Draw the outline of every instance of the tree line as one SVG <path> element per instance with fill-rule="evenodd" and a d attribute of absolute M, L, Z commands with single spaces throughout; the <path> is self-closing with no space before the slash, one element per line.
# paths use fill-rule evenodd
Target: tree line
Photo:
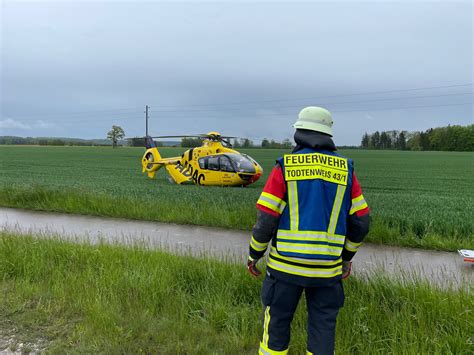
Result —
<path fill-rule="evenodd" d="M 401 131 L 377 131 L 371 134 L 365 133 L 362 138 L 361 143 L 361 147 L 365 149 L 374 149 L 379 150 L 390 149 L 394 150 L 435 151 L 474 151 L 474 125 L 463 126 L 457 125 L 449 126 L 445 127 L 431 128 L 425 131 L 417 131 L 413 132 Z"/>
<path fill-rule="evenodd" d="M 266 138 L 263 139 L 260 145 L 256 144 L 251 140 L 247 138 L 240 139 L 235 139 L 230 142 L 234 148 L 256 148 L 279 149 L 290 149 L 293 145 L 290 139 L 286 139 L 281 142 L 278 142 L 274 140 L 269 140 Z M 186 137 L 181 139 L 181 147 L 196 147 L 202 145 L 202 140 L 199 138 L 192 138 Z"/>
<path fill-rule="evenodd" d="M 52 146 L 110 146 L 109 142 L 105 140 L 88 140 L 69 138 L 58 138 L 50 137 L 52 138 L 44 137 L 29 137 L 7 136 L 0 136 L 0 145 L 29 145 Z"/>

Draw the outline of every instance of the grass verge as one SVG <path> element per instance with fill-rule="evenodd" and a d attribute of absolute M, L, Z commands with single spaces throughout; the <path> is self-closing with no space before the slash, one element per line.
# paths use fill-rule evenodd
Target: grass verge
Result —
<path fill-rule="evenodd" d="M 54 239 L 46 240 L 20 236 L 2 232 L 0 236 L 0 272 L 1 276 L 0 335 L 15 330 L 17 341 L 30 342 L 41 339 L 47 343 L 47 350 L 53 353 L 151 353 L 174 354 L 255 354 L 261 333 L 261 307 L 259 297 L 261 281 L 249 277 L 242 266 L 210 259 L 174 255 L 158 251 L 107 245 L 74 244 Z M 442 290 L 420 282 L 412 284 L 379 276 L 368 280 L 352 278 L 345 282 L 346 303 L 339 316 L 337 336 L 337 352 L 343 354 L 423 354 L 469 354 L 472 350 L 472 319 L 473 299 L 467 290 Z M 305 307 L 302 301 L 293 324 L 291 354 L 299 354 L 305 351 Z"/>
<path fill-rule="evenodd" d="M 188 191 L 177 202 L 175 194 L 163 194 L 158 202 L 148 198 L 110 195 L 106 193 L 93 193 L 87 190 L 67 188 L 63 189 L 51 188 L 34 185 L 29 187 L 12 186 L 0 188 L 0 206 L 36 210 L 144 220 L 184 224 L 191 224 L 232 229 L 250 230 L 255 222 L 255 204 L 246 202 L 236 205 L 239 191 L 226 188 L 214 188 L 200 189 L 199 194 L 207 194 L 207 198 L 195 199 L 193 194 Z M 377 216 L 372 216 L 371 229 L 366 241 L 381 244 L 453 251 L 460 249 L 474 249 L 474 239 L 469 228 L 464 231 L 460 226 L 454 225 L 440 233 L 440 228 L 434 228 L 430 223 L 416 222 L 408 222 L 402 218 Z M 227 190 L 230 196 L 220 193 L 223 189 Z M 213 190 L 220 194 L 213 195 Z"/>

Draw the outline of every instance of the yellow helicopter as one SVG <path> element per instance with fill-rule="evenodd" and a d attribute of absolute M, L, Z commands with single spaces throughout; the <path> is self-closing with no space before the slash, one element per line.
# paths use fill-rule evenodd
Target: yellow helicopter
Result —
<path fill-rule="evenodd" d="M 221 136 L 219 132 L 210 132 L 206 134 L 179 136 L 161 136 L 155 137 L 145 136 L 145 142 L 146 150 L 142 159 L 142 172 L 147 174 L 148 178 L 154 178 L 157 172 L 160 168 L 165 167 L 169 175 L 170 182 L 177 184 L 193 184 L 209 186 L 246 186 L 255 182 L 262 176 L 263 170 L 259 163 L 248 155 L 239 152 L 233 149 L 227 138 L 234 138 Z M 202 145 L 197 147 L 186 150 L 180 157 L 162 158 L 153 139 L 156 138 L 180 138 L 183 137 L 197 137 L 203 139 Z"/>

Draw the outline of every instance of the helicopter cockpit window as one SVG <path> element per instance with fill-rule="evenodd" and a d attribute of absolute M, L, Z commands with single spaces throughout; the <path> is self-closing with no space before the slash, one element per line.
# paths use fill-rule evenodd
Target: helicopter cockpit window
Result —
<path fill-rule="evenodd" d="M 256 171 L 255 167 L 251 160 L 245 156 L 244 155 L 236 154 L 226 154 L 227 157 L 231 159 L 233 166 L 234 164 L 235 170 L 239 173 L 255 173 Z"/>
<path fill-rule="evenodd" d="M 234 168 L 230 160 L 227 156 L 221 156 L 220 159 L 220 170 L 226 172 L 235 172 Z"/>

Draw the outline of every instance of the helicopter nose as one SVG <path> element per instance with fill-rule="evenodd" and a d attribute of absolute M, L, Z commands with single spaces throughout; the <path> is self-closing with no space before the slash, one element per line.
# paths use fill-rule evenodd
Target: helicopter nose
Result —
<path fill-rule="evenodd" d="M 251 182 L 249 183 L 253 183 L 256 182 L 260 178 L 262 174 L 261 173 L 257 173 L 251 177 L 249 181 Z"/>

